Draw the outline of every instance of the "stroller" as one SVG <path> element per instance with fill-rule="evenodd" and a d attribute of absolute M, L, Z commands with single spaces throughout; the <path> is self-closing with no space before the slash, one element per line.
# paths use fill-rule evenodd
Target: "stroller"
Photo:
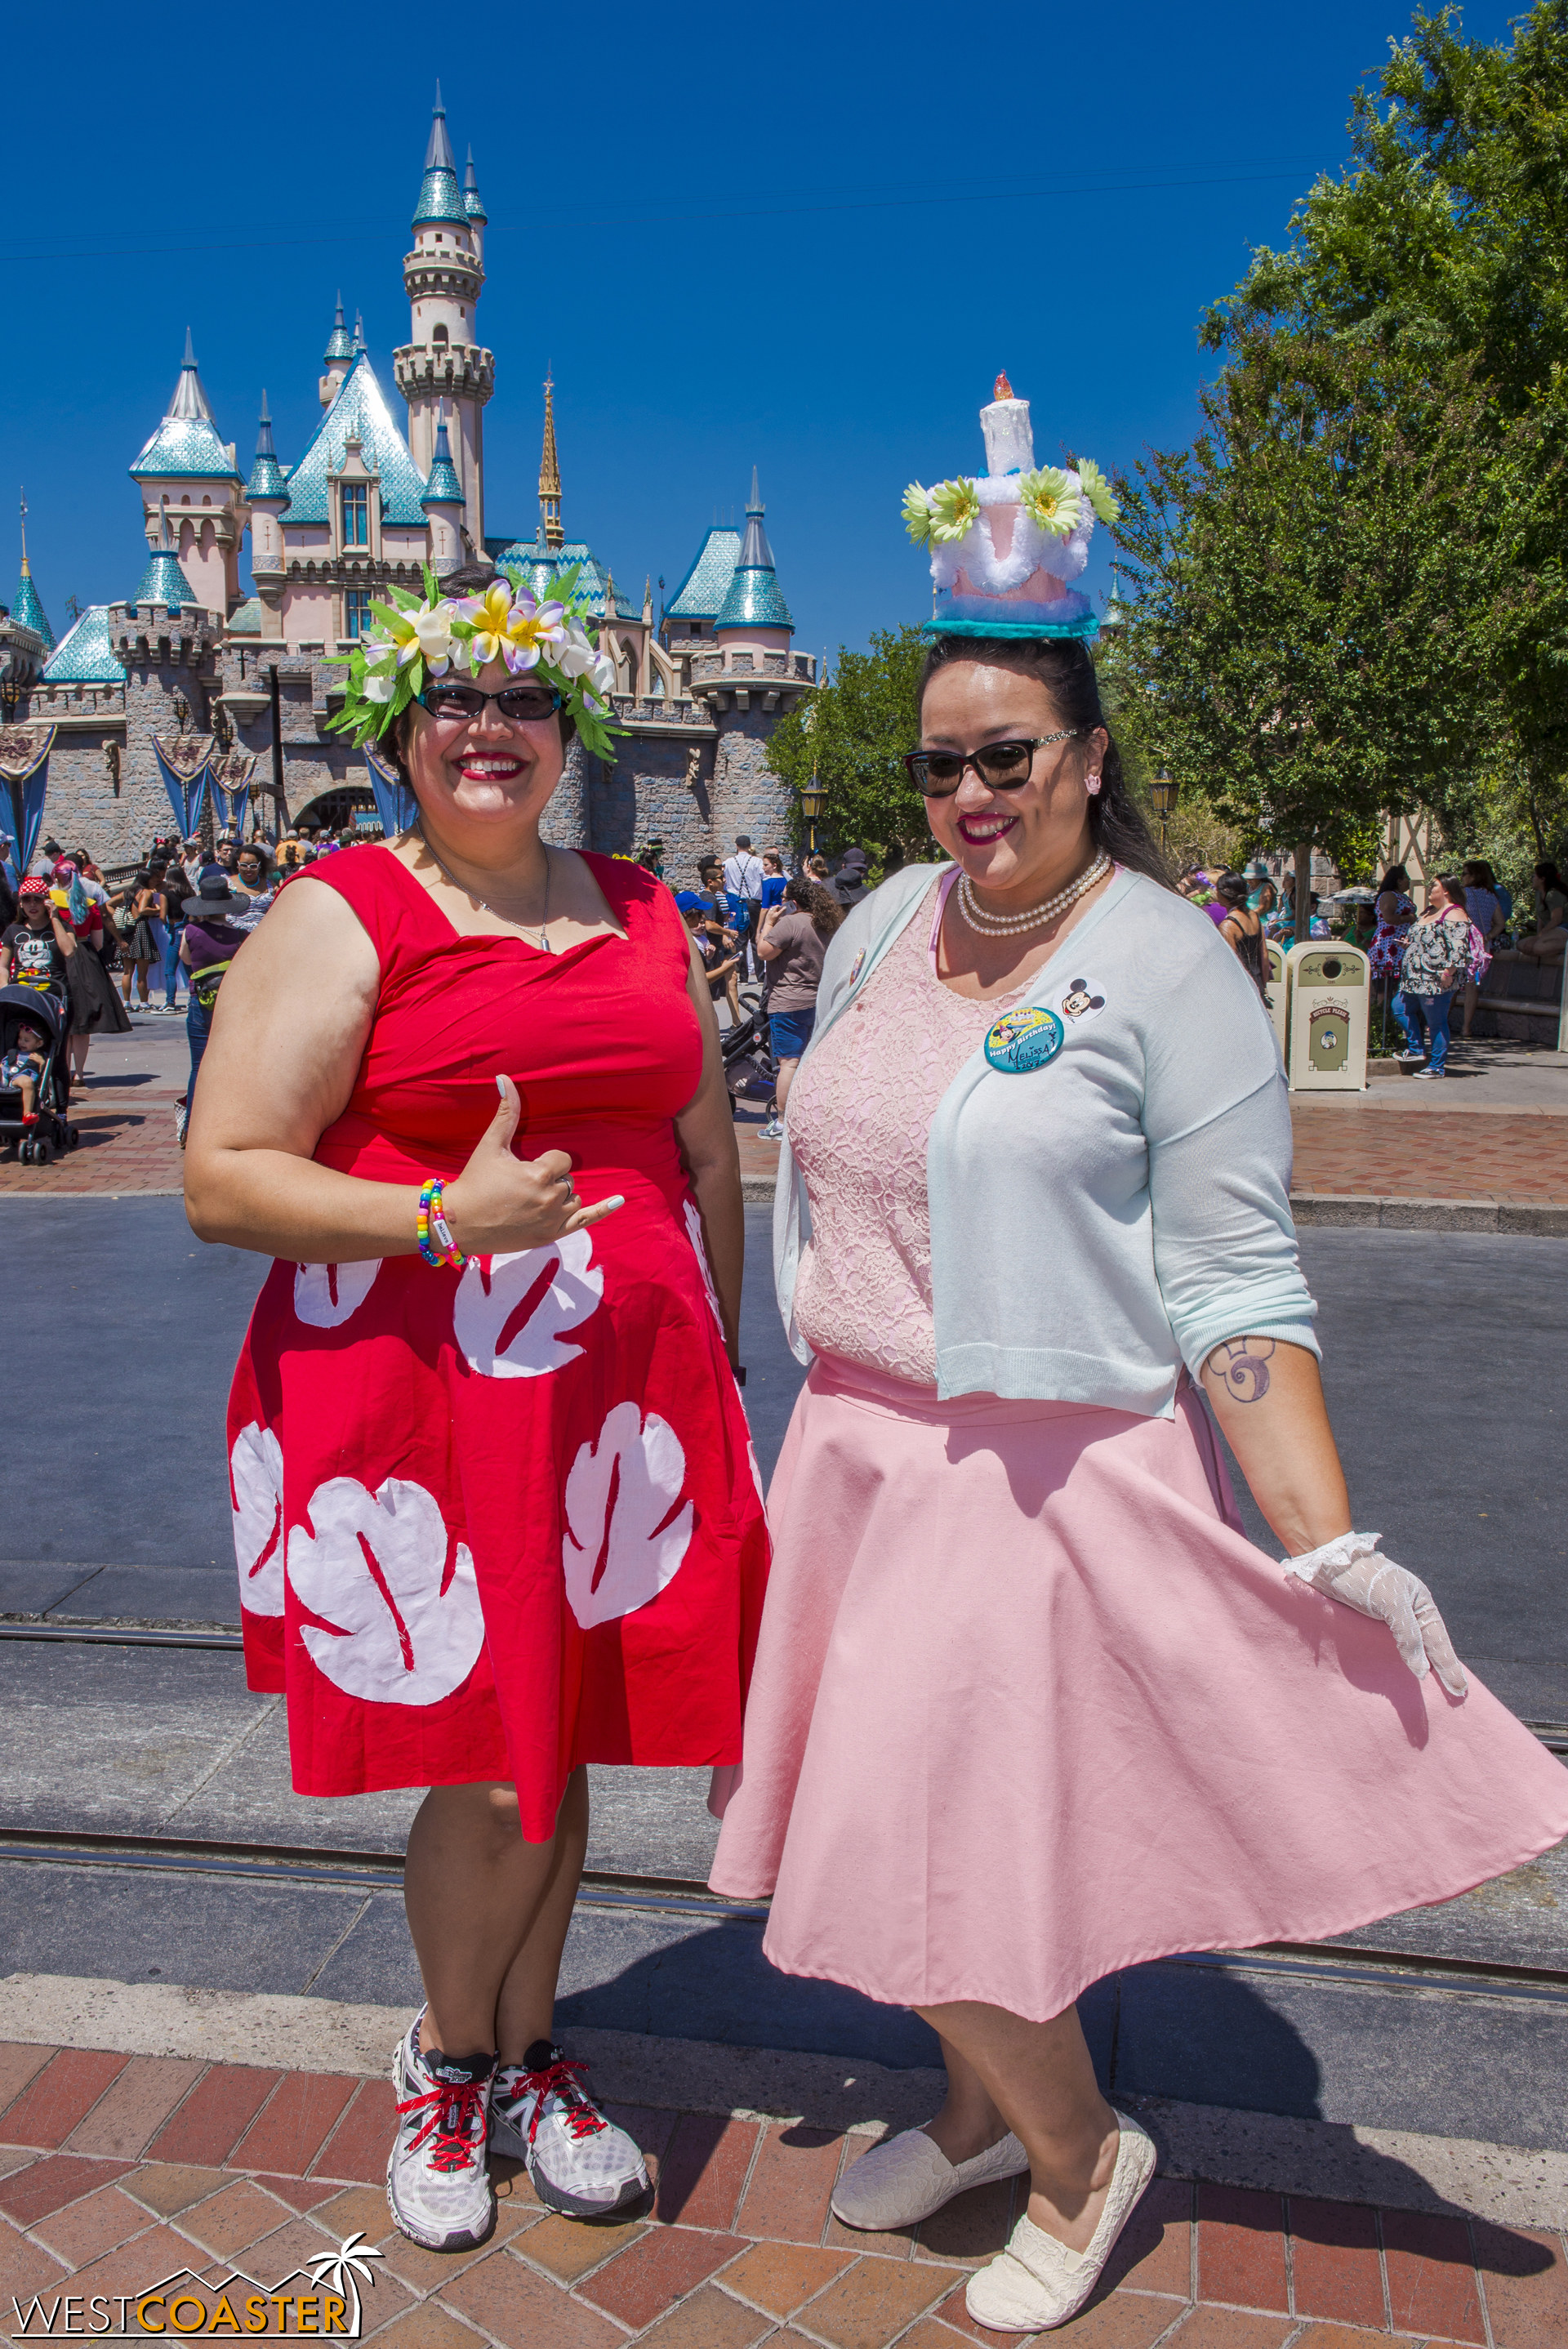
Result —
<path fill-rule="evenodd" d="M 0 1051 L 8 1054 L 17 1049 L 20 1027 L 27 1023 L 45 1033 L 44 1067 L 38 1081 L 36 1123 L 23 1124 L 22 1092 L 15 1087 L 0 1088 L 0 1148 L 7 1160 L 18 1157 L 26 1164 L 44 1164 L 79 1144 L 79 1132 L 67 1122 L 70 1082 L 69 1061 L 66 1047 L 72 1023 L 69 1002 L 54 988 L 15 984 L 0 989 Z"/>
<path fill-rule="evenodd" d="M 777 1071 L 769 1039 L 768 1019 L 758 997 L 747 990 L 741 996 L 744 1016 L 721 1035 L 721 1056 L 727 1087 L 730 1095 L 733 1118 L 736 1102 L 742 1098 L 771 1100 Z"/>

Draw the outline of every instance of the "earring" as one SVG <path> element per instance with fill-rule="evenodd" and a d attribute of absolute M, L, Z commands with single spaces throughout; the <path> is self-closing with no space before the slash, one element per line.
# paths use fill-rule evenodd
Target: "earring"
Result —
<path fill-rule="evenodd" d="M 1085 791 L 1090 795 L 1098 795 L 1101 788 L 1101 776 L 1097 772 L 1085 776 Z"/>

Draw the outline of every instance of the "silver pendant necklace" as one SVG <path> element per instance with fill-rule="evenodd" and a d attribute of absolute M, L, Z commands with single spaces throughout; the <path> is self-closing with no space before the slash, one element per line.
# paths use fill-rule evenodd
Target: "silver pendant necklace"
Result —
<path fill-rule="evenodd" d="M 422 824 L 417 823 L 415 828 L 422 843 L 443 875 L 453 887 L 512 927 L 527 933 L 529 926 L 496 906 L 450 872 L 423 833 Z M 543 905 L 541 922 L 538 927 L 538 944 L 541 951 L 552 953 L 547 936 L 548 910 L 552 869 L 548 846 L 543 849 L 545 859 L 545 882 Z"/>
<path fill-rule="evenodd" d="M 1087 870 L 1074 881 L 1038 905 L 1013 915 L 996 915 L 978 905 L 967 874 L 961 873 L 957 887 L 960 907 L 966 924 L 979 936 L 990 938 L 1010 937 L 1043 926 L 1082 896 L 1111 870 L 1110 861 L 1102 849 Z"/>

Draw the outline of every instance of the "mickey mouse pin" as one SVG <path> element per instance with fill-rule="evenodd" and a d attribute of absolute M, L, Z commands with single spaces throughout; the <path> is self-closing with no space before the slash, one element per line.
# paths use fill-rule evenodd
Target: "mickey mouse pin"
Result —
<path fill-rule="evenodd" d="M 1061 1007 L 1064 1018 L 1076 1020 L 1099 1012 L 1104 1007 L 1105 998 L 1101 995 L 1089 993 L 1088 981 L 1080 978 L 1073 979 Z"/>

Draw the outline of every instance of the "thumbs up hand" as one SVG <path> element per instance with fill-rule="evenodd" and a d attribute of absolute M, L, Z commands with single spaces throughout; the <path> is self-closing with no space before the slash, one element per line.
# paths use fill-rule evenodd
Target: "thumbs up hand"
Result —
<path fill-rule="evenodd" d="M 466 1254 L 513 1253 L 543 1245 L 599 1222 L 625 1203 L 619 1195 L 584 1208 L 573 1186 L 570 1157 L 562 1151 L 548 1151 L 533 1161 L 521 1160 L 511 1148 L 522 1107 L 517 1088 L 509 1077 L 497 1076 L 500 1102 L 495 1116 L 474 1148 L 461 1174 L 444 1187 L 444 1210 L 454 1238 Z"/>

